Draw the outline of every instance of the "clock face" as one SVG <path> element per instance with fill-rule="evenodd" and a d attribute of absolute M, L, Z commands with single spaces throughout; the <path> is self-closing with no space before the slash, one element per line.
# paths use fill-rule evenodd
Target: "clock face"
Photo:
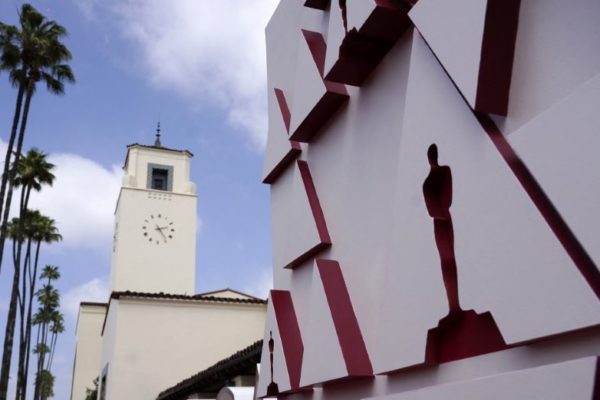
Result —
<path fill-rule="evenodd" d="M 155 214 L 151 214 L 146 218 L 144 220 L 142 227 L 142 233 L 147 242 L 154 245 L 158 245 L 167 243 L 173 239 L 175 231 L 174 223 L 168 217 L 160 213 Z"/>

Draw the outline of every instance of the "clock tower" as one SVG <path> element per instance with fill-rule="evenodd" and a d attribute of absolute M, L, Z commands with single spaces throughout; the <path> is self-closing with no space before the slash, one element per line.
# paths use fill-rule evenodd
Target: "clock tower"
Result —
<path fill-rule="evenodd" d="M 190 162 L 193 154 L 186 150 L 178 150 L 162 147 L 157 133 L 157 140 L 153 146 L 136 144 L 127 146 L 127 154 L 124 166 L 124 175 L 115 212 L 115 226 L 111 272 L 111 291 L 162 292 L 172 294 L 193 294 L 195 290 L 196 209 L 197 199 L 195 185 L 190 179 Z"/>

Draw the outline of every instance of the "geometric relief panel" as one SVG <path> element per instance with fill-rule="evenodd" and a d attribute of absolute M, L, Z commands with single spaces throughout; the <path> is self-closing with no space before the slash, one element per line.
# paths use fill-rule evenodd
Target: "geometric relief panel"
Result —
<path fill-rule="evenodd" d="M 314 255 L 330 246 L 331 242 L 324 216 L 308 165 L 304 160 L 297 160 L 294 167 L 285 169 L 278 179 L 277 184 L 271 186 L 272 210 L 273 260 L 275 268 L 295 268 Z"/>
<path fill-rule="evenodd" d="M 508 140 L 564 220 L 566 224 L 583 247 L 583 252 L 589 254 L 590 274 L 595 276 L 596 294 L 600 297 L 600 284 L 598 267 L 600 266 L 600 214 L 597 209 L 600 204 L 600 158 L 597 153 L 600 148 L 600 114 L 597 109 L 600 102 L 600 74 L 580 87 L 562 101 L 557 103 L 510 135 Z M 539 152 L 541 145 L 544 150 Z"/>
<path fill-rule="evenodd" d="M 507 111 L 515 44 L 517 34 L 520 0 L 492 0 L 482 1 L 460 0 L 453 1 L 437 0 L 421 0 L 411 9 L 409 16 L 472 109 L 481 112 L 506 115 Z"/>
<path fill-rule="evenodd" d="M 298 143 L 289 140 L 290 117 L 290 109 L 294 91 L 294 74 L 298 44 L 297 37 L 303 7 L 296 2 L 287 2 L 279 3 L 266 29 L 268 84 L 267 98 L 268 104 L 268 133 L 264 159 L 263 176 L 263 183 L 272 183 L 281 172 L 285 168 L 299 155 L 301 149 Z"/>
<path fill-rule="evenodd" d="M 510 135 L 524 125 L 577 90 L 582 85 L 600 73 L 600 54 L 597 50 L 597 44 L 600 40 L 600 2 L 593 0 L 570 0 L 567 7 L 562 6 L 566 4 L 561 0 L 547 0 L 545 1 L 522 1 L 519 12 L 518 26 L 511 80 L 509 104 L 506 118 L 496 117 L 496 121 L 504 135 Z"/>
<path fill-rule="evenodd" d="M 310 305 L 308 319 L 303 325 L 303 337 L 305 350 L 302 369 L 301 387 L 306 387 L 314 384 L 337 380 L 343 378 L 356 378 L 372 376 L 372 368 L 362 335 L 341 270 L 339 263 L 333 260 L 316 259 L 314 263 L 312 287 L 308 301 Z M 326 359 L 327 363 L 322 362 Z"/>
<path fill-rule="evenodd" d="M 490 336 L 482 333 L 490 329 L 498 339 L 486 349 L 465 349 L 464 354 L 439 353 L 438 362 L 489 351 L 513 344 L 590 326 L 600 323 L 600 302 L 492 142 L 477 120 L 420 35 L 415 35 L 407 91 L 398 168 L 402 172 L 394 184 L 398 189 L 399 198 L 395 217 L 399 222 L 393 237 L 402 237 L 398 251 L 420 247 L 423 240 L 429 241 L 436 259 L 429 253 L 425 258 L 409 257 L 403 264 L 441 271 L 441 276 L 431 275 L 431 279 L 442 279 L 447 305 L 447 318 L 443 313 L 437 317 L 440 325 L 451 316 L 453 310 L 470 310 L 481 319 L 469 331 L 475 338 Z M 382 348 L 377 352 L 376 373 L 411 366 L 410 349 L 404 353 L 391 345 L 405 326 L 411 326 L 411 313 L 384 313 L 378 326 Z M 427 150 L 436 143 L 439 164 L 451 169 L 450 200 L 445 209 L 451 216 L 451 228 L 436 226 L 436 217 L 426 205 L 428 197 L 442 199 L 443 193 L 427 196 L 424 183 L 432 167 Z M 391 306 L 409 301 L 408 293 L 394 289 L 400 281 L 411 278 L 400 267 L 388 270 L 383 303 Z M 419 347 L 422 362 L 426 361 L 424 335 L 405 339 Z M 413 307 L 417 314 L 426 303 Z M 464 343 L 462 334 L 455 338 Z M 448 266 L 449 259 L 453 259 L 454 265 Z"/>
<path fill-rule="evenodd" d="M 385 396 L 368 398 L 364 400 L 503 400 L 507 399 L 516 400 L 593 400 L 598 398 L 597 377 L 597 357 L 590 357 L 577 360 L 527 369 L 444 385 L 438 385 L 417 390 Z"/>
<path fill-rule="evenodd" d="M 329 12 L 329 20 L 327 38 L 328 43 L 325 61 L 325 78 L 332 81 L 351 85 L 360 86 L 381 61 L 398 39 L 412 24 L 407 15 L 410 5 L 405 2 L 396 2 L 365 0 L 348 0 L 343 2 L 333 2 Z"/>
<path fill-rule="evenodd" d="M 275 88 L 273 92 L 269 92 L 268 96 L 269 108 L 269 129 L 267 139 L 267 144 L 265 149 L 264 162 L 263 183 L 272 184 L 284 168 L 294 161 L 301 151 L 300 143 L 288 140 L 288 135 L 290 119 L 290 114 L 284 92 L 280 89 Z"/>
<path fill-rule="evenodd" d="M 298 38 L 299 45 L 298 49 L 294 91 L 295 95 L 291 107 L 290 139 L 301 142 L 308 142 L 343 104 L 348 101 L 348 94 L 344 85 L 323 79 L 323 71 L 327 44 L 321 33 L 302 29 Z"/>
<path fill-rule="evenodd" d="M 295 311 L 291 296 L 288 291 L 272 290 L 269 297 L 266 320 L 266 326 L 261 357 L 261 372 L 255 393 L 260 397 L 267 396 L 275 396 L 280 393 L 298 389 L 303 353 L 303 346 Z"/>

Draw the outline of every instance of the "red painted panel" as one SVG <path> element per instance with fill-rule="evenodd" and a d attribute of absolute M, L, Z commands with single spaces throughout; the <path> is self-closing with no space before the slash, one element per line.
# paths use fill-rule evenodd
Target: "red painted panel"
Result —
<path fill-rule="evenodd" d="M 338 262 L 333 260 L 317 259 L 316 263 L 323 285 L 346 366 L 349 377 L 358 377 L 371 376 L 373 373 L 372 367 L 366 347 L 352 304 L 351 299 Z"/>
<path fill-rule="evenodd" d="M 321 10 L 325 10 L 329 7 L 330 0 L 306 0 L 304 4 L 305 7 L 307 7 Z"/>
<path fill-rule="evenodd" d="M 285 126 L 288 133 L 289 134 L 291 116 L 289 108 L 283 90 L 274 87 L 274 90 L 276 97 Z"/>
<path fill-rule="evenodd" d="M 298 322 L 290 292 L 281 290 L 271 290 L 271 297 L 284 354 L 288 370 L 290 384 L 293 391 L 299 388 L 303 355 L 304 349 Z"/>
<path fill-rule="evenodd" d="M 477 111 L 502 115 L 507 115 L 515 45 L 517 35 L 520 0 L 488 0 L 487 5 L 479 71 L 476 102 L 475 107 Z"/>
<path fill-rule="evenodd" d="M 298 160 L 297 163 L 312 213 L 318 233 L 320 242 L 285 266 L 287 268 L 294 268 L 301 264 L 308 259 L 331 245 L 331 241 L 324 216 L 307 162 L 302 160 Z"/>
<path fill-rule="evenodd" d="M 595 371 L 594 387 L 592 396 L 592 400 L 600 400 L 600 357 L 598 357 L 596 362 Z"/>
<path fill-rule="evenodd" d="M 472 310 L 462 311 L 458 313 L 451 314 L 441 320 L 436 328 L 430 329 L 427 336 L 426 355 L 426 363 L 441 363 L 475 356 L 501 350 L 508 348 L 490 312 L 479 314 Z"/>
<path fill-rule="evenodd" d="M 329 235 L 324 216 L 318 197 L 307 161 L 298 160 L 297 163 L 306 191 L 315 222 L 319 233 L 320 240 L 325 243 L 331 244 L 331 240 Z"/>

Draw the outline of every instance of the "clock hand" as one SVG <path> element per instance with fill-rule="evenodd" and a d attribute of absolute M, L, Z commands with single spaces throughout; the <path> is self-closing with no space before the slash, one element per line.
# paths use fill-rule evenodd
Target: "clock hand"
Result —
<path fill-rule="evenodd" d="M 159 231 L 161 235 L 162 235 L 165 240 L 166 240 L 166 237 L 164 233 L 160 227 L 159 228 L 157 224 L 156 227 L 155 231 L 156 230 Z"/>

